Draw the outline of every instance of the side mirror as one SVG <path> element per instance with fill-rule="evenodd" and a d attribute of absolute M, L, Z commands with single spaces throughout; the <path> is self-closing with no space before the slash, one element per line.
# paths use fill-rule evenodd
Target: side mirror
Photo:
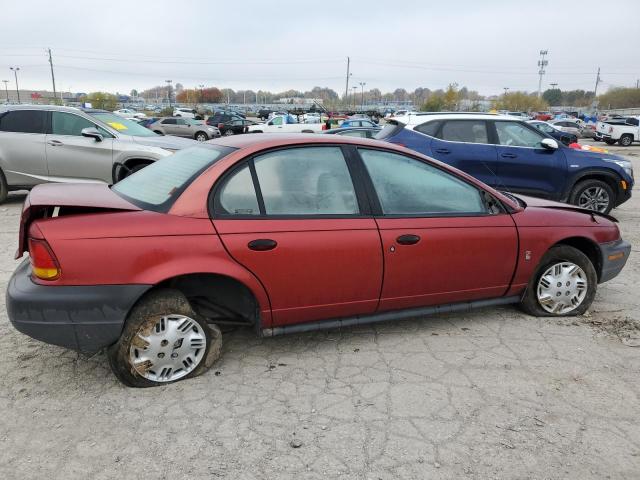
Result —
<path fill-rule="evenodd" d="M 544 149 L 551 150 L 556 150 L 560 147 L 559 146 L 556 140 L 547 138 L 546 138 L 541 141 L 541 145 Z"/>
<path fill-rule="evenodd" d="M 103 140 L 103 136 L 96 128 L 92 127 L 88 127 L 81 130 L 81 134 L 82 136 L 95 139 L 95 141 L 100 142 Z"/>

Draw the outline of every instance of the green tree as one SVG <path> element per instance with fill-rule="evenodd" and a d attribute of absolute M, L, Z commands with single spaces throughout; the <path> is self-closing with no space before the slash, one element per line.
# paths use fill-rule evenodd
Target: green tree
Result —
<path fill-rule="evenodd" d="M 444 106 L 447 110 L 452 111 L 457 110 L 457 105 L 459 101 L 459 96 L 458 87 L 457 83 L 452 83 L 448 85 L 448 86 L 446 91 L 444 95 Z"/>
<path fill-rule="evenodd" d="M 432 112 L 438 112 L 444 110 L 446 104 L 445 99 L 443 94 L 432 94 L 425 103 L 424 103 L 420 109 L 421 111 Z"/>
<path fill-rule="evenodd" d="M 560 89 L 554 88 L 556 89 L 547 89 L 542 95 L 543 99 L 550 105 L 559 106 L 563 104 L 563 95 Z"/>
<path fill-rule="evenodd" d="M 524 92 L 515 91 L 505 95 L 500 96 L 492 105 L 494 109 L 516 111 L 525 111 L 527 112 L 548 110 L 548 103 L 542 98 L 538 98 L 536 94 L 531 94 Z"/>
<path fill-rule="evenodd" d="M 616 87 L 618 88 L 613 88 L 598 97 L 599 103 L 599 108 L 601 109 L 632 108 L 640 107 L 640 89 L 636 88 L 624 88 Z"/>
<path fill-rule="evenodd" d="M 93 108 L 102 109 L 112 111 L 117 107 L 118 100 L 115 95 L 104 92 L 92 92 L 85 96 L 81 97 L 81 102 L 83 103 L 87 102 L 91 104 Z"/>

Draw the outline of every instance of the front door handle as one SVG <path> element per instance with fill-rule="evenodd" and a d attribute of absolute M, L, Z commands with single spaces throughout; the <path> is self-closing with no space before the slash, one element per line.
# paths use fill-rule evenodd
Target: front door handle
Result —
<path fill-rule="evenodd" d="M 517 158 L 517 155 L 512 153 L 503 153 L 501 156 L 504 158 Z"/>
<path fill-rule="evenodd" d="M 47 144 L 51 146 L 60 146 L 64 143 L 58 140 L 50 140 L 46 142 L 48 143 Z"/>
<path fill-rule="evenodd" d="M 420 236 L 412 234 L 406 234 L 400 236 L 396 239 L 397 243 L 401 245 L 412 245 L 418 243 L 420 240 Z"/>
<path fill-rule="evenodd" d="M 274 249 L 277 245 L 277 242 L 271 239 L 257 239 L 249 242 L 248 244 L 248 248 L 255 251 L 266 251 Z"/>
<path fill-rule="evenodd" d="M 450 152 L 450 150 L 445 148 L 441 148 L 439 149 L 435 149 L 435 152 L 438 153 L 445 154 L 449 154 Z"/>

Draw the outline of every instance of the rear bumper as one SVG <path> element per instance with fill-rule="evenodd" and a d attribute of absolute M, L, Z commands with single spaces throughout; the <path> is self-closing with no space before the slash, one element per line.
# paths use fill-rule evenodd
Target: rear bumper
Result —
<path fill-rule="evenodd" d="M 621 239 L 616 241 L 599 245 L 602 261 L 602 268 L 599 283 L 602 283 L 612 279 L 618 275 L 625 265 L 629 256 L 631 249 L 631 244 Z"/>
<path fill-rule="evenodd" d="M 114 343 L 118 340 L 129 311 L 134 304 L 151 286 L 147 285 L 52 286 L 39 285 L 32 281 L 29 261 L 25 260 L 16 270 L 10 280 L 6 295 L 7 310 L 10 321 L 17 330 L 37 340 L 90 354 Z"/>

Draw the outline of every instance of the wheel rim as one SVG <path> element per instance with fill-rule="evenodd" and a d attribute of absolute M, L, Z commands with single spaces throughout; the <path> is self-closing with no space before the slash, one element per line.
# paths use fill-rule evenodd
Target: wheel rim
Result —
<path fill-rule="evenodd" d="M 206 136 L 202 134 L 198 134 L 196 137 L 196 140 L 202 142 L 206 141 Z"/>
<path fill-rule="evenodd" d="M 629 137 L 625 137 L 623 138 L 622 139 L 622 144 L 623 146 L 627 146 L 631 144 L 631 139 L 630 141 Z"/>
<path fill-rule="evenodd" d="M 225 136 L 229 136 L 234 135 L 234 132 L 232 130 L 228 130 L 225 132 Z"/>
<path fill-rule="evenodd" d="M 580 195 L 578 199 L 578 206 L 591 210 L 595 210 L 600 212 L 604 212 L 607 210 L 610 201 L 608 192 L 602 187 L 598 186 L 594 186 L 585 189 Z"/>
<path fill-rule="evenodd" d="M 580 267 L 570 262 L 562 262 L 552 266 L 545 271 L 540 278 L 537 288 L 537 298 L 540 305 L 546 312 L 557 314 L 565 314 L 574 310 L 580 306 L 585 299 L 588 288 L 588 283 L 586 274 Z"/>
<path fill-rule="evenodd" d="M 141 376 L 149 380 L 157 382 L 167 382 L 177 380 L 187 375 L 196 368 L 203 359 L 206 345 L 206 337 L 199 324 L 187 316 L 176 314 L 169 314 L 160 318 L 157 322 L 150 327 L 146 325 L 141 328 L 132 339 L 129 356 L 132 367 Z"/>

